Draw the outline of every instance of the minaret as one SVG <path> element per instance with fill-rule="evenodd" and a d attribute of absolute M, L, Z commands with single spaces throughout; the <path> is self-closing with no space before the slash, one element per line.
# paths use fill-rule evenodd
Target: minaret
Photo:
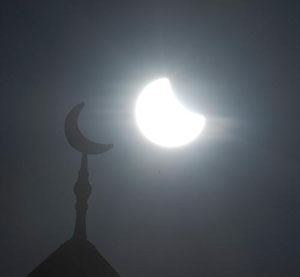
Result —
<path fill-rule="evenodd" d="M 78 116 L 83 106 L 83 102 L 73 108 L 66 118 L 65 123 L 65 133 L 68 140 L 71 145 L 82 154 L 81 160 L 81 164 L 77 180 L 74 186 L 74 191 L 76 198 L 75 211 L 76 209 L 76 217 L 73 237 L 64 243 L 36 268 L 26 276 L 33 277 L 64 277 L 68 276 L 77 277 L 121 277 L 99 252 L 93 244 L 87 240 L 86 223 L 86 215 L 88 207 L 88 200 L 92 190 L 89 182 L 88 163 L 88 154 L 100 154 L 110 150 L 113 146 L 110 144 L 101 144 L 93 142 L 83 136 L 77 126 Z"/>

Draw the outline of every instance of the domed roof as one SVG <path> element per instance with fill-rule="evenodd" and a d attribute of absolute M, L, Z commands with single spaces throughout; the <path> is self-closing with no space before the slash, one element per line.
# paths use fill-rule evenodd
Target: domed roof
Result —
<path fill-rule="evenodd" d="M 63 244 L 44 261 L 35 269 L 29 274 L 26 276 L 31 277 L 65 277 L 69 276 L 76 277 L 94 277 L 98 276 L 105 277 L 118 277 L 120 276 L 105 259 L 97 250 L 95 246 L 87 240 L 71 239 Z"/>

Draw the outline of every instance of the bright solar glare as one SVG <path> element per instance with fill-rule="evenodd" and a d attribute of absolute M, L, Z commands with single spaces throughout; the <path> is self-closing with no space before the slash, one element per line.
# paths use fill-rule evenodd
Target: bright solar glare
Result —
<path fill-rule="evenodd" d="M 147 139 L 156 144 L 165 147 L 178 147 L 189 143 L 196 139 L 202 131 L 205 125 L 205 116 L 190 111 L 183 106 L 176 98 L 172 90 L 169 80 L 166 78 L 162 78 L 152 82 L 145 87 L 140 94 L 136 102 L 135 111 L 136 121 L 139 128 L 142 133 Z"/>

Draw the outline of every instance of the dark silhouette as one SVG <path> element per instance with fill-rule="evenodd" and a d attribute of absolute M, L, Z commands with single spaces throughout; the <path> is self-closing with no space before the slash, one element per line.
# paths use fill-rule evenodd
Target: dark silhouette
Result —
<path fill-rule="evenodd" d="M 101 144 L 90 141 L 82 135 L 78 127 L 78 116 L 83 107 L 83 102 L 73 108 L 67 116 L 65 122 L 65 134 L 70 144 L 77 150 L 82 153 L 81 165 L 77 181 L 74 187 L 74 192 L 76 196 L 76 218 L 73 237 L 62 245 L 35 269 L 27 276 L 32 277 L 65 277 L 69 276 L 76 277 L 93 277 L 97 276 L 106 277 L 117 277 L 119 275 L 101 255 L 97 250 L 94 245 L 87 240 L 86 227 L 86 214 L 88 207 L 88 199 L 91 193 L 91 186 L 89 182 L 88 165 L 88 154 L 97 154 L 105 152 L 112 148 L 113 144 Z"/>
<path fill-rule="evenodd" d="M 114 146 L 111 144 L 104 144 L 96 143 L 90 140 L 84 136 L 81 132 L 78 127 L 78 118 L 81 111 L 84 105 L 84 103 L 80 103 L 71 110 L 67 116 L 65 120 L 65 134 L 67 139 L 71 146 L 81 153 L 90 154 L 98 154 L 103 153 L 111 149 Z"/>

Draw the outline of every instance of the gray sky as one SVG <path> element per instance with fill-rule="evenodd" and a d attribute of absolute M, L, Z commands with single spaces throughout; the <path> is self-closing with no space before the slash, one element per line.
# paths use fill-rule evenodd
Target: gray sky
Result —
<path fill-rule="evenodd" d="M 2 117 L 0 195 L 1 214 L 0 221 L 0 275 L 12 277 L 25 275 L 72 235 L 74 220 L 74 198 L 73 191 L 81 156 L 68 145 L 63 132 L 64 118 L 71 108 L 83 100 L 86 104 L 80 118 L 80 127 L 87 136 L 96 141 L 115 144 L 112 151 L 90 158 L 90 179 L 93 189 L 88 212 L 88 238 L 123 277 L 212 276 L 284 276 L 299 262 L 300 232 L 299 143 L 299 71 L 300 67 L 299 42 L 299 3 L 283 1 L 141 1 L 3 1 L 1 5 L 1 73 Z M 168 150 L 152 145 L 140 133 L 135 125 L 133 111 L 135 98 L 145 84 L 159 76 L 167 76 L 171 80 L 177 96 L 187 107 L 206 115 L 208 122 L 203 137 L 184 148 Z"/>

